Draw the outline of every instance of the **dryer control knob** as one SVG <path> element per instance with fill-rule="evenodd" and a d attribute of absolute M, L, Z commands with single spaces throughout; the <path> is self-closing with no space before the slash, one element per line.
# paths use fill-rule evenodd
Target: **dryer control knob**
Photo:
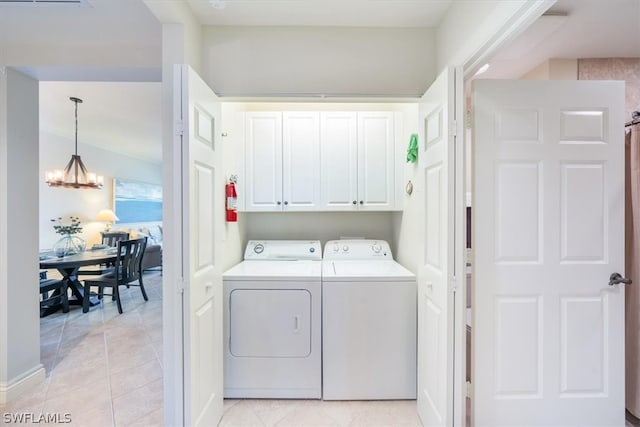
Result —
<path fill-rule="evenodd" d="M 382 249 L 381 245 L 377 244 L 374 244 L 372 247 L 373 251 L 376 253 L 380 253 L 381 249 Z"/>
<path fill-rule="evenodd" d="M 348 245 L 344 245 L 342 249 L 343 249 L 344 252 L 348 252 L 349 251 L 349 247 Z"/>
<path fill-rule="evenodd" d="M 340 248 L 339 245 L 335 244 L 337 245 L 334 245 L 333 250 L 334 252 L 338 252 Z"/>
<path fill-rule="evenodd" d="M 264 246 L 261 244 L 259 243 L 255 245 L 253 249 L 255 253 L 259 254 L 263 252 L 264 250 Z"/>

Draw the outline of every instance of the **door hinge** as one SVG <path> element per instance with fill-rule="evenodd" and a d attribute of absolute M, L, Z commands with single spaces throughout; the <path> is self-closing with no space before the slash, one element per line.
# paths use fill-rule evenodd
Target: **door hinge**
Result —
<path fill-rule="evenodd" d="M 175 135 L 178 136 L 183 136 L 184 134 L 184 125 L 182 120 L 178 120 L 175 124 Z"/>
<path fill-rule="evenodd" d="M 472 385 L 470 381 L 466 381 L 465 393 L 466 397 L 471 398 L 472 398 Z"/>
<path fill-rule="evenodd" d="M 181 278 L 179 278 L 176 282 L 176 293 L 179 294 L 184 294 L 185 284 L 184 280 Z"/>
<path fill-rule="evenodd" d="M 449 280 L 449 290 L 454 293 L 457 292 L 457 279 L 454 277 Z"/>
<path fill-rule="evenodd" d="M 449 135 L 453 137 L 457 136 L 457 122 L 456 120 L 452 120 L 449 125 Z"/>

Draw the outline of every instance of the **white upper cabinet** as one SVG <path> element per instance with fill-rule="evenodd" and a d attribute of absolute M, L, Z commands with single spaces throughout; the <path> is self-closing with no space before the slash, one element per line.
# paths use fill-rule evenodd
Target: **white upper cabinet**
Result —
<path fill-rule="evenodd" d="M 282 196 L 283 210 L 293 210 L 297 211 L 316 210 L 320 209 L 320 120 L 318 112 L 284 112 L 283 117 L 283 166 L 282 173 L 283 189 Z"/>
<path fill-rule="evenodd" d="M 245 151 L 246 173 L 244 190 L 246 194 L 245 199 L 245 210 L 250 211 L 278 211 L 282 209 L 282 114 L 278 112 L 248 112 L 245 117 Z"/>
<path fill-rule="evenodd" d="M 395 179 L 395 163 L 394 112 L 312 112 L 297 111 L 293 112 L 245 112 L 245 197 L 244 211 L 323 211 L 392 210 L 396 208 L 394 187 Z"/>
<path fill-rule="evenodd" d="M 245 160 L 246 164 L 245 211 L 295 211 L 318 210 L 320 205 L 320 135 L 319 112 L 248 112 L 245 117 Z"/>
<path fill-rule="evenodd" d="M 358 188 L 358 172 L 357 165 L 358 161 L 357 140 L 357 114 L 353 112 L 327 112 L 321 114 L 321 153 L 322 172 L 321 176 L 322 188 L 321 204 L 323 210 L 357 210 Z"/>
<path fill-rule="evenodd" d="M 366 113 L 358 113 L 358 205 L 360 209 L 369 210 L 392 210 L 395 206 L 394 180 L 395 176 L 395 158 L 394 129 L 393 112 L 368 112 Z"/>
<path fill-rule="evenodd" d="M 394 116 L 392 112 L 332 112 L 322 113 L 321 120 L 322 180 L 322 210 L 391 210 L 395 208 L 395 194 L 394 190 L 395 170 Z"/>

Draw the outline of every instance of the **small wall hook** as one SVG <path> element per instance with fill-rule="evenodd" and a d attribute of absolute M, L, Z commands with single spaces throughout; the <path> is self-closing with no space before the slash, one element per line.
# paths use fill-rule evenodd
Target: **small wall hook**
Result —
<path fill-rule="evenodd" d="M 413 191 L 413 184 L 411 180 L 409 180 L 406 185 L 405 190 L 408 195 L 411 195 Z"/>

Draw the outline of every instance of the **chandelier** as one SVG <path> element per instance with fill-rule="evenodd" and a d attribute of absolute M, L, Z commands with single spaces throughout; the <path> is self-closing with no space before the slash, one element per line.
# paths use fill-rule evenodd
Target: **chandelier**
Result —
<path fill-rule="evenodd" d="M 102 188 L 104 183 L 104 178 L 94 173 L 89 173 L 86 168 L 81 158 L 78 154 L 78 103 L 84 102 L 80 99 L 75 97 L 70 97 L 70 100 L 75 103 L 75 154 L 72 155 L 64 170 L 47 171 L 45 175 L 47 184 L 52 187 L 96 189 Z"/>

